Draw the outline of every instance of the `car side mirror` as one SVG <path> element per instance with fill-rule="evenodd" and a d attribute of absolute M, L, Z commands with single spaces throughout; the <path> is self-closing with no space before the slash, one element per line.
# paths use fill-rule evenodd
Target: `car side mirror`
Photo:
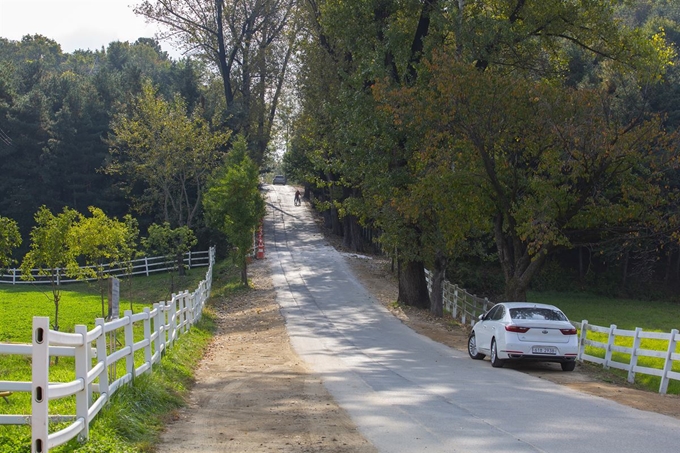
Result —
<path fill-rule="evenodd" d="M 484 316 L 485 316 L 484 314 L 480 314 L 478 317 L 478 318 L 480 321 L 484 320 Z"/>

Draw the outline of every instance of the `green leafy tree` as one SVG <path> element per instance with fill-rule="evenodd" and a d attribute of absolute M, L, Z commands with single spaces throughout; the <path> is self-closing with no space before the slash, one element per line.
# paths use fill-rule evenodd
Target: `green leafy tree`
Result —
<path fill-rule="evenodd" d="M 134 198 L 139 212 L 161 212 L 162 221 L 174 225 L 192 227 L 198 212 L 206 180 L 210 172 L 218 162 L 221 148 L 225 146 L 230 134 L 211 131 L 206 121 L 196 113 L 188 117 L 184 101 L 176 95 L 171 103 L 164 100 L 150 83 L 145 83 L 141 95 L 135 100 L 131 113 L 117 115 L 112 126 L 114 135 L 111 141 L 111 151 L 115 158 L 108 168 L 108 173 L 121 175 L 129 179 L 126 184 L 130 195 L 134 185 L 140 183 L 146 186 L 143 195 Z"/>
<path fill-rule="evenodd" d="M 17 222 L 9 218 L 0 216 L 0 271 L 17 262 L 12 257 L 13 250 L 20 246 L 22 241 Z"/>
<path fill-rule="evenodd" d="M 109 276 L 107 270 L 114 266 L 130 261 L 130 257 L 134 250 L 136 238 L 136 230 L 131 230 L 129 226 L 135 226 L 131 218 L 127 217 L 124 221 L 120 221 L 115 218 L 109 218 L 100 208 L 90 207 L 91 217 L 86 217 L 81 215 L 72 230 L 76 243 L 78 254 L 84 258 L 86 263 L 89 267 L 82 268 L 81 278 L 96 278 L 100 291 L 102 310 L 102 317 L 110 316 L 105 307 L 106 283 Z"/>
<path fill-rule="evenodd" d="M 148 253 L 159 254 L 166 257 L 174 263 L 173 269 L 178 271 L 180 276 L 185 275 L 185 268 L 183 260 L 185 253 L 189 252 L 197 242 L 195 235 L 191 229 L 185 225 L 174 229 L 166 222 L 161 225 L 153 224 L 149 227 L 147 237 L 142 239 L 142 244 Z M 174 277 L 174 272 L 170 272 L 171 278 L 171 292 L 175 292 Z"/>
<path fill-rule="evenodd" d="M 30 233 L 31 239 L 30 249 L 21 263 L 22 279 L 30 281 L 35 280 L 32 270 L 36 271 L 37 275 L 47 277 L 50 281 L 52 293 L 52 299 L 55 309 L 55 314 L 52 326 L 54 330 L 59 330 L 59 307 L 61 296 L 60 278 L 64 275 L 75 277 L 79 275 L 80 269 L 77 260 L 78 253 L 73 234 L 73 228 L 78 219 L 79 215 L 74 209 L 66 208 L 59 214 L 55 216 L 47 207 L 41 206 L 35 215 L 35 225 Z"/>
<path fill-rule="evenodd" d="M 590 2 L 484 0 L 467 2 L 315 2 L 310 21 L 313 41 L 318 48 L 306 47 L 302 105 L 306 122 L 299 132 L 310 134 L 318 145 L 311 148 L 312 156 L 323 156 L 316 168 L 334 176 L 332 184 L 348 187 L 361 200 L 341 199 L 344 206 L 386 231 L 380 239 L 399 254 L 401 263 L 399 300 L 410 305 L 421 305 L 429 299 L 424 288 L 423 265 L 441 263 L 458 253 L 468 236 L 479 235 L 476 223 L 495 236 L 492 211 L 482 211 L 493 205 L 493 194 L 475 191 L 471 200 L 484 199 L 480 211 L 460 206 L 435 212 L 445 198 L 466 199 L 473 174 L 446 171 L 445 162 L 461 170 L 467 164 L 449 157 L 459 146 L 469 151 L 475 142 L 463 142 L 441 125 L 449 120 L 455 124 L 459 112 L 446 104 L 448 92 L 431 107 L 421 104 L 418 96 L 398 97 L 403 92 L 436 82 L 441 73 L 429 66 L 438 50 L 452 56 L 441 71 L 455 73 L 455 63 L 476 69 L 478 75 L 490 72 L 515 84 L 543 80 L 560 88 L 563 76 L 568 73 L 569 52 L 576 48 L 599 58 L 599 75 L 606 79 L 607 73 L 625 73 L 640 83 L 652 83 L 662 75 L 673 53 L 659 32 L 648 33 L 623 26 L 616 20 L 612 2 Z M 475 137 L 497 136 L 497 124 L 480 115 Z M 497 160 L 520 172 L 525 161 L 499 155 Z M 506 99 L 499 93 L 497 101 L 510 106 L 515 98 L 511 91 Z M 447 107 L 434 124 L 426 122 L 441 111 L 440 103 Z M 460 215 L 479 220 L 472 223 L 458 220 Z M 395 94 L 386 103 L 383 96 L 386 91 Z M 512 143 L 511 133 L 499 143 Z M 484 171 L 476 159 L 469 163 Z M 480 96 L 486 93 L 472 93 L 465 87 L 464 93 Z M 320 57 L 318 49 L 323 49 L 328 57 Z M 401 112 L 394 118 L 389 108 Z M 503 243 L 512 242 L 512 238 L 504 236 Z M 514 132 L 521 137 L 523 131 L 518 127 Z M 508 108 L 505 115 L 516 115 Z M 457 187 L 457 194 L 451 192 L 451 187 Z"/>
<path fill-rule="evenodd" d="M 247 256 L 252 248 L 254 233 L 265 213 L 264 201 L 258 189 L 258 168 L 247 155 L 247 145 L 244 136 L 238 136 L 224 166 L 219 169 L 214 177 L 204 198 L 204 208 L 208 225 L 224 233 L 237 250 L 237 259 L 241 267 L 241 280 L 243 285 L 248 285 L 247 264 Z"/>
<path fill-rule="evenodd" d="M 411 167 L 427 170 L 417 181 L 430 181 L 430 196 L 420 192 L 432 204 L 451 187 L 449 207 L 441 206 L 436 215 L 444 215 L 457 205 L 457 198 L 465 200 L 467 208 L 454 217 L 466 220 L 475 217 L 493 219 L 488 222 L 505 278 L 505 299 L 525 300 L 529 284 L 550 254 L 583 241 L 587 230 L 591 242 L 597 241 L 596 233 L 628 232 L 669 227 L 660 207 L 669 202 L 660 190 L 667 180 L 668 171 L 678 167 L 672 151 L 677 148 L 678 138 L 664 131 L 658 117 L 640 117 L 631 122 L 613 115 L 608 103 L 613 100 L 600 90 L 566 89 L 538 81 L 518 80 L 491 72 L 480 73 L 466 65 L 458 65 L 436 59 L 429 68 L 432 76 L 429 87 L 415 90 L 408 99 L 403 91 L 396 93 L 392 105 L 400 112 L 395 121 L 417 125 L 426 122 L 431 133 L 419 140 L 420 152 L 411 159 Z M 446 238 L 465 237 L 463 224 L 450 217 L 451 230 L 442 225 L 424 231 L 443 231 Z M 435 175 L 442 182 L 451 178 L 468 181 L 463 185 L 436 184 Z M 426 211 L 416 213 L 421 222 L 429 217 Z M 422 115 L 412 115 L 420 106 Z"/>

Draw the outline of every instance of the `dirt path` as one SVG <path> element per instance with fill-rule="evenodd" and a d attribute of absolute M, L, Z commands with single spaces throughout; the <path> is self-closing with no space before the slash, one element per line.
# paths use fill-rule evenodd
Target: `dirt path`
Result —
<path fill-rule="evenodd" d="M 218 331 L 206 356 L 196 374 L 197 383 L 192 392 L 190 405 L 179 413 L 175 422 L 168 425 L 158 448 L 158 452 L 337 452 L 371 453 L 376 451 L 358 432 L 350 418 L 335 402 L 317 377 L 309 373 L 291 348 L 282 317 L 279 312 L 269 273 L 269 264 L 265 261 L 256 261 L 248 270 L 255 290 L 217 303 Z"/>
<path fill-rule="evenodd" d="M 216 303 L 219 330 L 196 375 L 197 383 L 193 390 L 189 407 L 178 413 L 175 421 L 168 426 L 157 452 L 294 452 L 367 453 L 377 451 L 362 436 L 344 410 L 339 407 L 316 376 L 312 375 L 291 349 L 284 323 L 277 306 L 269 272 L 269 263 L 257 260 L 248 270 L 255 290 Z M 396 307 L 397 286 L 385 260 L 375 257 L 369 259 L 348 253 L 348 262 L 368 290 L 406 324 L 418 332 L 453 348 L 466 349 L 467 331 L 454 322 L 430 317 L 426 311 Z M 568 386 L 573 389 L 613 400 L 642 410 L 653 411 L 680 418 L 680 398 L 641 391 L 623 383 L 611 384 L 612 377 L 596 367 L 579 365 L 574 372 L 566 373 L 553 364 L 529 364 L 516 367 L 521 371 Z"/>

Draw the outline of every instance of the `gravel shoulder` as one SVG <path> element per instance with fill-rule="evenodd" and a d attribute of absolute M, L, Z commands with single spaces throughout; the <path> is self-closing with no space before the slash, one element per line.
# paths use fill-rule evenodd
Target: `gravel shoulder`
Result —
<path fill-rule="evenodd" d="M 190 405 L 176 414 L 175 420 L 168 425 L 157 448 L 158 452 L 295 452 L 374 453 L 376 449 L 365 440 L 344 410 L 339 407 L 318 378 L 307 369 L 291 348 L 283 319 L 276 303 L 268 263 L 263 260 L 254 262 L 249 268 L 249 276 L 253 289 L 228 298 L 213 301 L 213 308 L 217 315 L 218 330 L 207 353 L 196 372 L 196 384 L 191 393 Z"/>
<path fill-rule="evenodd" d="M 252 290 L 212 302 L 217 315 L 218 330 L 208 351 L 196 373 L 196 384 L 192 391 L 189 406 L 178 412 L 165 431 L 157 452 L 290 452 L 373 453 L 377 450 L 365 440 L 345 411 L 339 407 L 317 376 L 311 373 L 292 350 L 275 297 L 268 262 L 260 259 L 249 267 Z M 394 305 L 397 295 L 397 282 L 389 270 L 389 262 L 384 258 L 346 253 L 347 260 L 357 277 L 378 301 L 385 306 L 404 323 L 419 333 L 454 348 L 466 351 L 467 329 L 452 320 L 432 318 L 427 311 Z M 657 412 L 680 419 L 680 397 L 665 396 L 635 388 L 594 366 L 579 364 L 574 372 L 563 372 L 556 364 L 527 364 L 514 366 L 520 371 L 564 385 L 578 391 L 610 399 L 641 410 Z M 340 249 L 338 241 L 327 237 L 328 242 Z"/>

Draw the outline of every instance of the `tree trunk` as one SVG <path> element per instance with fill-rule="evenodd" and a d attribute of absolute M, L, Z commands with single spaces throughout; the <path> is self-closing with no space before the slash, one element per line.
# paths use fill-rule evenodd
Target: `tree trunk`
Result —
<path fill-rule="evenodd" d="M 527 247 L 518 236 L 505 233 L 503 222 L 503 215 L 497 214 L 494 227 L 494 232 L 500 263 L 504 274 L 505 284 L 504 297 L 506 301 L 514 301 L 521 302 L 525 301 L 528 288 L 532 280 L 541 268 L 552 248 L 545 246 L 534 255 L 529 254 Z M 510 225 L 508 229 L 513 230 L 514 225 Z"/>
<path fill-rule="evenodd" d="M 432 275 L 431 293 L 430 296 L 431 300 L 430 311 L 433 316 L 438 317 L 443 317 L 444 311 L 443 290 L 443 286 L 446 276 L 446 269 L 448 262 L 448 258 L 441 251 L 437 251 L 434 262 L 434 267 Z"/>
<path fill-rule="evenodd" d="M 622 281 L 621 288 L 625 288 L 627 285 L 628 277 L 628 273 L 630 258 L 630 250 L 626 250 L 624 256 L 622 274 Z"/>
<path fill-rule="evenodd" d="M 398 302 L 408 306 L 420 308 L 429 308 L 430 303 L 424 269 L 424 264 L 420 261 L 409 261 L 402 263 L 400 259 L 399 266 L 399 281 Z"/>
<path fill-rule="evenodd" d="M 246 256 L 244 253 L 242 257 L 240 257 L 241 261 L 241 282 L 243 286 L 248 286 L 247 260 Z"/>
<path fill-rule="evenodd" d="M 527 300 L 527 291 L 528 285 L 523 282 L 521 278 L 513 277 L 505 281 L 505 293 L 504 295 L 505 301 L 512 301 L 523 302 Z"/>
<path fill-rule="evenodd" d="M 342 221 L 340 220 L 338 212 L 336 206 L 331 206 L 330 210 L 331 232 L 336 235 L 342 237 L 344 233 L 342 226 Z"/>
<path fill-rule="evenodd" d="M 178 253 L 176 256 L 176 261 L 178 268 L 178 275 L 182 277 L 186 275 L 186 271 L 183 262 L 184 261 L 182 253 Z"/>
<path fill-rule="evenodd" d="M 364 252 L 365 250 L 363 237 L 361 233 L 361 228 L 357 221 L 356 216 L 348 215 L 343 218 L 343 230 L 344 234 L 343 239 L 343 246 L 355 252 Z"/>

